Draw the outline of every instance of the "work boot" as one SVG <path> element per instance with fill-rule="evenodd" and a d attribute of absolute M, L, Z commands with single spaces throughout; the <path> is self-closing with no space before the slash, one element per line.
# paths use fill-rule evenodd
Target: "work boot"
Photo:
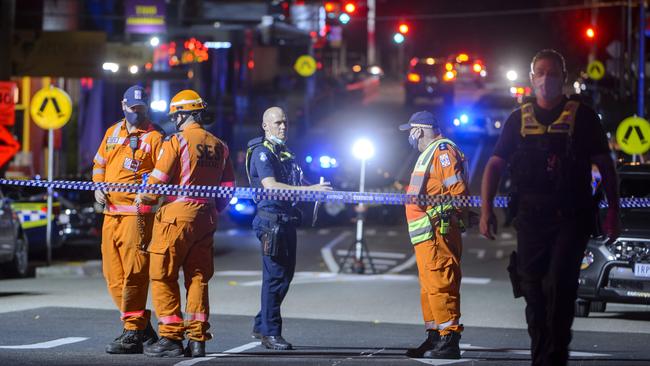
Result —
<path fill-rule="evenodd" d="M 436 345 L 433 350 L 424 352 L 423 358 L 449 359 L 460 359 L 461 357 L 459 345 L 461 334 L 458 332 L 451 331 L 450 333 L 440 336 L 440 339 Z"/>
<path fill-rule="evenodd" d="M 149 346 L 157 342 L 159 338 L 158 337 L 155 331 L 150 322 L 148 322 L 146 327 L 143 332 L 143 337 L 142 341 L 144 346 Z"/>
<path fill-rule="evenodd" d="M 181 340 L 175 340 L 168 338 L 164 337 L 160 337 L 158 341 L 151 345 L 144 348 L 144 354 L 151 357 L 176 357 L 184 355 L 184 349 L 183 344 Z"/>
<path fill-rule="evenodd" d="M 432 329 L 426 331 L 428 337 L 423 341 L 421 345 L 416 348 L 409 348 L 406 353 L 406 356 L 412 358 L 422 358 L 425 352 L 433 350 L 436 345 L 440 339 L 439 331 Z"/>
<path fill-rule="evenodd" d="M 113 341 L 106 346 L 105 351 L 110 354 L 134 354 L 143 352 L 143 331 L 137 330 L 130 330 L 124 329 L 122 334 Z"/>
<path fill-rule="evenodd" d="M 205 342 L 201 341 L 189 340 L 188 343 L 187 347 L 185 349 L 185 357 L 203 357 L 206 355 L 205 348 Z"/>
<path fill-rule="evenodd" d="M 292 345 L 285 340 L 280 334 L 276 336 L 262 336 L 261 342 L 264 347 L 268 349 L 279 350 L 293 350 Z"/>

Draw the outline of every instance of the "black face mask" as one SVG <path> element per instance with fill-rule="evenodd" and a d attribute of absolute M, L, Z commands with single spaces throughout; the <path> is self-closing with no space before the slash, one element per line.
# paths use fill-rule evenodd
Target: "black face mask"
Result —
<path fill-rule="evenodd" d="M 135 126 L 142 124 L 146 119 L 146 112 L 130 112 L 124 111 L 124 113 L 126 121 L 132 125 L 137 125 Z"/>

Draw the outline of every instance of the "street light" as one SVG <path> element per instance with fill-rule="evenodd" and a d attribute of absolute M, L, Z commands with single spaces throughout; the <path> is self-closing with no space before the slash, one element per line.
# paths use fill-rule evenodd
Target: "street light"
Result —
<path fill-rule="evenodd" d="M 160 39 L 157 37 L 155 36 L 151 38 L 149 44 L 153 47 L 157 47 L 160 43 Z"/>
<path fill-rule="evenodd" d="M 363 255 L 364 249 L 367 253 L 368 251 L 363 241 L 363 227 L 365 212 L 363 203 L 359 203 L 357 207 L 357 222 L 355 248 L 355 259 L 352 267 L 353 271 L 359 274 L 363 274 L 365 271 L 365 267 L 363 261 Z M 359 192 L 365 192 L 365 179 L 366 161 L 374 156 L 375 152 L 374 144 L 368 138 L 359 138 L 353 145 L 352 152 L 355 157 L 361 161 Z M 374 267 L 369 256 L 368 257 L 374 273 Z"/>
<path fill-rule="evenodd" d="M 516 81 L 518 77 L 518 75 L 516 71 L 514 70 L 508 70 L 506 74 L 506 78 L 510 81 Z"/>

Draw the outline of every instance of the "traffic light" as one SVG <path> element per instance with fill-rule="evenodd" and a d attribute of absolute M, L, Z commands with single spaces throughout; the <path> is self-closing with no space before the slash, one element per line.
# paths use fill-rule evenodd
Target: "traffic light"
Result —
<path fill-rule="evenodd" d="M 405 40 L 405 38 L 403 34 L 401 33 L 395 33 L 393 37 L 393 40 L 396 44 L 400 44 L 404 42 Z"/>
<path fill-rule="evenodd" d="M 350 14 L 355 12 L 356 8 L 356 6 L 355 4 L 351 2 L 346 2 L 343 8 L 343 9 L 346 13 Z"/>
<path fill-rule="evenodd" d="M 334 2 L 325 2 L 324 7 L 324 8 L 327 13 L 331 13 L 335 12 L 338 4 L 337 4 Z"/>
<path fill-rule="evenodd" d="M 594 27 L 589 27 L 585 30 L 585 34 L 588 40 L 594 40 L 596 36 L 596 32 Z"/>
<path fill-rule="evenodd" d="M 400 23 L 398 27 L 398 30 L 400 34 L 406 35 L 409 31 L 409 25 L 405 23 Z"/>

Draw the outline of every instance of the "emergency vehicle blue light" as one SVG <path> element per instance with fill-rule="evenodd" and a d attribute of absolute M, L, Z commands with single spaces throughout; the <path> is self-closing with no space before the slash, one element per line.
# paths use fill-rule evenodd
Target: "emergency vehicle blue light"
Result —
<path fill-rule="evenodd" d="M 238 198 L 236 197 L 232 197 L 231 201 L 230 199 L 230 204 L 233 205 L 238 203 Z"/>
<path fill-rule="evenodd" d="M 314 160 L 313 159 L 311 155 L 307 155 L 305 158 L 306 163 L 310 163 Z"/>
<path fill-rule="evenodd" d="M 320 167 L 324 169 L 328 169 L 332 167 L 332 160 L 329 156 L 325 155 L 323 156 L 321 156 L 319 160 L 320 164 Z"/>
<path fill-rule="evenodd" d="M 239 212 L 243 211 L 245 209 L 245 205 L 241 203 L 237 203 L 235 206 L 235 210 Z"/>
<path fill-rule="evenodd" d="M 460 126 L 460 120 L 457 118 L 456 117 L 453 121 L 454 126 Z"/>
<path fill-rule="evenodd" d="M 467 124 L 469 122 L 469 118 L 467 114 L 461 114 L 459 119 L 462 124 Z"/>

